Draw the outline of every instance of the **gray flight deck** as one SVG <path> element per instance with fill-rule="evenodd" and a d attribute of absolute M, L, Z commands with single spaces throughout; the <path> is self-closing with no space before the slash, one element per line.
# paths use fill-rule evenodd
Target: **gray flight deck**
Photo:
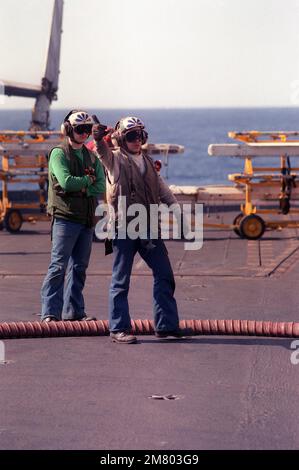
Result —
<path fill-rule="evenodd" d="M 154 449 L 158 450 L 245 449 L 299 449 L 299 366 L 291 363 L 291 339 L 254 337 L 197 336 L 185 341 L 171 340 L 158 340 L 153 336 L 140 336 L 138 345 L 117 345 L 107 337 L 44 338 L 4 340 L 6 364 L 0 364 L 0 449 Z M 181 319 L 246 319 L 284 321 L 299 321 L 299 242 L 297 229 L 267 231 L 260 241 L 241 240 L 229 230 L 206 229 L 204 233 L 204 244 L 200 252 L 184 251 L 183 241 L 168 241 L 167 246 L 176 276 L 176 295 Z M 0 233 L 0 321 L 36 321 L 40 312 L 39 292 L 49 261 L 50 250 L 49 223 L 39 222 L 35 225 L 24 224 L 19 234 Z M 100 319 L 107 319 L 108 291 L 111 273 L 112 257 L 105 257 L 103 243 L 94 243 L 85 289 L 86 311 Z M 139 255 L 135 261 L 130 291 L 131 318 L 152 319 L 152 276 Z M 161 400 L 149 398 L 153 395 L 175 395 L 176 400 Z M 230 222 L 236 214 L 226 212 L 223 222 Z"/>

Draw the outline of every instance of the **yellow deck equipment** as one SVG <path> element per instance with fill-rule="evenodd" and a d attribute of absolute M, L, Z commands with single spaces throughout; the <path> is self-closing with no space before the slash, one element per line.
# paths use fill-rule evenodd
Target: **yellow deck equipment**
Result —
<path fill-rule="evenodd" d="M 259 239 L 263 234 L 266 228 L 276 229 L 286 227 L 299 227 L 299 219 L 294 218 L 293 214 L 299 214 L 299 209 L 292 207 L 294 201 L 299 199 L 299 189 L 297 182 L 299 167 L 290 167 L 290 157 L 299 157 L 299 132 L 295 131 L 288 132 L 282 131 L 263 132 L 255 131 L 247 132 L 229 132 L 228 136 L 242 143 L 234 144 L 211 144 L 208 149 L 209 155 L 220 157 L 236 157 L 244 159 L 244 168 L 243 172 L 228 175 L 228 179 L 235 183 L 235 187 L 243 189 L 245 199 L 240 206 L 241 212 L 234 220 L 232 225 L 216 224 L 204 224 L 208 226 L 223 228 L 231 228 L 241 237 L 249 239 Z M 253 159 L 262 157 L 278 157 L 280 163 L 276 166 L 254 166 Z M 270 209 L 268 201 L 275 202 L 277 207 Z M 263 218 L 269 214 L 269 219 Z"/>

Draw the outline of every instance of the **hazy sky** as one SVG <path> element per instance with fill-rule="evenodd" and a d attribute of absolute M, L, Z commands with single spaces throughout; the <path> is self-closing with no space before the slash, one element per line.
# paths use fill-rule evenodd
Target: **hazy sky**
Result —
<path fill-rule="evenodd" d="M 58 100 L 53 107 L 98 107 L 109 108 L 241 106 L 293 106 L 299 104 L 299 0 L 69 0 L 65 0 Z M 0 78 L 39 85 L 44 72 L 53 0 L 0 0 L 0 47 L 1 55 Z M 34 100 L 7 97 L 0 108 L 32 107 Z"/>

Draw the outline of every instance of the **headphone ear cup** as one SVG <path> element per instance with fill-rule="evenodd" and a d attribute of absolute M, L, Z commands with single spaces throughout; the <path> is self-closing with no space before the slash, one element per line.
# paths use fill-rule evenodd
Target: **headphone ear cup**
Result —
<path fill-rule="evenodd" d="M 68 122 L 65 122 L 66 135 L 69 137 L 73 136 L 72 135 L 72 128 L 71 124 L 67 121 Z"/>
<path fill-rule="evenodd" d="M 73 113 L 80 112 L 79 110 L 74 109 L 70 111 L 65 117 L 62 124 L 61 125 L 61 132 L 66 138 L 66 136 L 71 137 L 72 133 L 72 127 L 68 121 L 68 119 Z"/>
<path fill-rule="evenodd" d="M 114 146 L 116 147 L 120 147 L 121 145 L 121 140 L 119 131 L 115 130 L 117 131 L 114 131 L 111 135 L 111 140 Z"/>
<path fill-rule="evenodd" d="M 67 133 L 66 135 L 65 123 L 63 123 L 62 122 L 61 127 L 60 129 L 63 136 L 66 137 Z"/>
<path fill-rule="evenodd" d="M 114 129 L 115 129 L 112 135 L 111 136 L 111 140 L 114 146 L 116 147 L 120 147 L 122 146 L 122 142 L 120 130 L 119 131 L 120 119 L 115 125 Z"/>
<path fill-rule="evenodd" d="M 144 130 L 142 130 L 142 145 L 143 145 L 147 142 L 148 138 L 148 133 Z"/>
<path fill-rule="evenodd" d="M 62 123 L 61 127 L 61 131 L 64 136 L 70 137 L 72 132 L 72 127 L 69 122 L 65 121 L 67 122 Z"/>

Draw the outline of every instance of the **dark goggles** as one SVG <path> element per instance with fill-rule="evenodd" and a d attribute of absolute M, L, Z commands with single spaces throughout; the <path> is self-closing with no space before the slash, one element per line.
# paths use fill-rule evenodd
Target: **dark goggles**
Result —
<path fill-rule="evenodd" d="M 125 134 L 125 138 L 127 142 L 131 143 L 137 140 L 137 139 L 142 141 L 144 138 L 144 132 L 141 130 L 135 130 L 128 132 Z"/>
<path fill-rule="evenodd" d="M 87 134 L 91 134 L 92 130 L 92 125 L 88 124 L 81 124 L 83 125 L 79 125 L 73 128 L 76 133 L 80 135 L 81 135 L 85 133 Z"/>

